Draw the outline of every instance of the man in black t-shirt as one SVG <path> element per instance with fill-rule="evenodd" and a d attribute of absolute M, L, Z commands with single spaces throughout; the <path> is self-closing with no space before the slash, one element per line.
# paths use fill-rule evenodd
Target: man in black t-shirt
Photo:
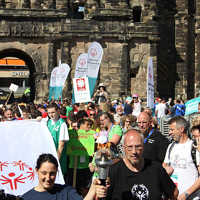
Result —
<path fill-rule="evenodd" d="M 128 131 L 125 135 L 123 147 L 124 147 L 125 156 L 122 160 L 115 164 L 110 167 L 109 175 L 110 179 L 110 185 L 107 196 L 107 200 L 161 200 L 163 193 L 166 198 L 175 199 L 178 195 L 178 191 L 175 185 L 170 178 L 166 172 L 162 167 L 160 163 L 155 162 L 151 160 L 147 160 L 143 158 L 143 152 L 144 146 L 143 135 L 139 133 L 139 131 L 133 129 Z"/>
<path fill-rule="evenodd" d="M 170 143 L 168 139 L 159 132 L 157 128 L 152 128 L 151 123 L 152 125 L 152 120 L 151 122 L 152 117 L 150 116 L 145 112 L 141 112 L 138 117 L 137 120 L 139 130 L 140 130 L 144 137 L 144 152 L 143 154 L 144 158 L 148 159 L 162 163 L 164 160 L 166 151 L 169 144 Z"/>

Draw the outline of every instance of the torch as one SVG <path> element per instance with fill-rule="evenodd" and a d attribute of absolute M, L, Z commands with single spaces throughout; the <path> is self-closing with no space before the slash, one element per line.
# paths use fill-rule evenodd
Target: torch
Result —
<path fill-rule="evenodd" d="M 97 172 L 102 185 L 106 186 L 106 180 L 108 176 L 108 173 L 109 167 L 112 163 L 112 160 L 106 151 L 102 150 L 100 150 L 97 154 L 95 161 L 97 168 Z"/>

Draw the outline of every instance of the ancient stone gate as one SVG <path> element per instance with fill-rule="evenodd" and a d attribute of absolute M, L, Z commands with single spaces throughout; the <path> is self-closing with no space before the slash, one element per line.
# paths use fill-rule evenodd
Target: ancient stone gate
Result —
<path fill-rule="evenodd" d="M 32 99 L 39 101 L 43 98 L 48 96 L 48 88 L 50 73 L 53 68 L 58 65 L 59 58 L 63 62 L 68 63 L 72 69 L 68 78 L 63 96 L 67 96 L 71 94 L 72 87 L 71 82 L 74 75 L 76 60 L 81 53 L 87 52 L 89 44 L 94 41 L 98 41 L 102 45 L 104 52 L 99 77 L 99 82 L 104 82 L 112 98 L 124 95 L 129 95 L 134 92 L 139 93 L 141 97 L 146 97 L 146 79 L 147 63 L 149 56 L 153 57 L 154 69 L 155 91 L 157 95 L 165 97 L 181 95 L 185 98 L 190 98 L 198 94 L 200 89 L 199 68 L 200 57 L 199 44 L 199 18 L 200 2 L 192 0 L 159 0 L 161 1 L 137 0 L 78 0 L 74 1 L 68 0 L 0 0 L 0 58 L 7 56 L 14 56 L 24 60 L 30 68 Z"/>

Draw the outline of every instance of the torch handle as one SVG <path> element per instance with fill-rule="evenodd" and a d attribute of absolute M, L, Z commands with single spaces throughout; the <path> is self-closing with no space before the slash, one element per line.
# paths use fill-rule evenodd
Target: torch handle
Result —
<path fill-rule="evenodd" d="M 106 186 L 106 179 L 100 179 L 101 183 L 101 185 Z"/>
<path fill-rule="evenodd" d="M 98 179 L 101 181 L 101 185 L 106 186 L 106 179 Z M 105 200 L 107 198 L 98 198 L 98 200 Z"/>

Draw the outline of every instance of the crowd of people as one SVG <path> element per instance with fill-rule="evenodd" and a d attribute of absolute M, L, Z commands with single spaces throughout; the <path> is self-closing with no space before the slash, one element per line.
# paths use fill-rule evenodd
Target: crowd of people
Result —
<path fill-rule="evenodd" d="M 14 103 L 8 107 L 4 106 L 0 107 L 0 113 L 1 121 L 24 120 L 37 120 L 46 124 L 52 136 L 65 180 L 67 185 L 74 185 L 74 163 L 76 162 L 76 189 L 81 196 L 90 199 L 94 197 L 96 191 L 99 197 L 106 196 L 106 199 L 134 199 L 143 200 L 150 199 L 154 200 L 167 199 L 176 199 L 180 200 L 191 199 L 200 199 L 200 118 L 197 112 L 191 119 L 184 116 L 185 112 L 185 105 L 183 101 L 179 99 L 172 101 L 171 97 L 167 102 L 166 99 L 156 98 L 154 108 L 145 107 L 144 103 L 140 99 L 138 94 L 134 94 L 124 99 L 121 98 L 110 101 L 108 97 L 105 87 L 102 83 L 94 94 L 93 102 L 84 103 L 76 103 L 72 105 L 68 99 L 64 99 L 62 102 L 56 101 L 49 102 L 45 101 L 41 104 L 34 104 Z M 75 157 L 67 155 L 67 145 L 70 140 L 77 133 L 94 135 L 93 136 L 97 144 L 103 144 L 110 143 L 116 146 L 118 155 L 118 159 L 114 161 L 109 171 L 109 181 L 108 186 L 97 187 L 93 185 L 94 176 L 98 178 L 97 167 L 94 161 L 95 154 L 91 156 L 79 156 L 75 162 Z M 36 171 L 39 173 L 41 168 L 49 169 L 45 162 L 52 167 L 53 171 L 57 172 L 57 165 L 54 159 L 48 155 L 43 155 L 45 159 L 41 157 L 41 163 L 37 165 Z M 25 199 L 29 200 L 31 195 L 39 195 L 36 193 L 42 189 L 38 187 L 28 194 Z M 56 186 L 56 190 L 63 192 L 62 186 Z M 75 195 L 74 199 L 78 199 L 73 190 L 70 194 Z M 51 181 L 54 188 L 54 176 Z M 94 186 L 98 188 L 93 190 Z"/>

